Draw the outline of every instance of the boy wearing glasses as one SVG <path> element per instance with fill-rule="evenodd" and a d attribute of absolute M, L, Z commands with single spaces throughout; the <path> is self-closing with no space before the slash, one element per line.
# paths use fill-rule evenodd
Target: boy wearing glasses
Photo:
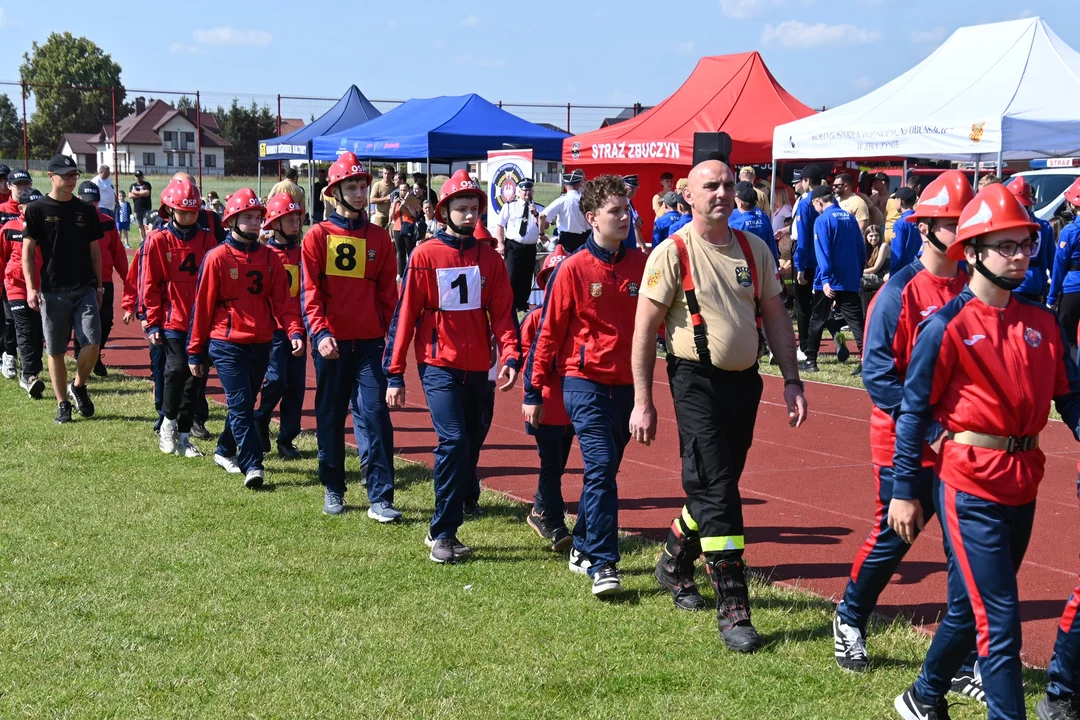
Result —
<path fill-rule="evenodd" d="M 1080 377 L 1055 316 L 1044 308 L 1012 293 L 1023 281 L 1036 245 L 1031 233 L 1039 227 L 1006 187 L 994 183 L 981 190 L 960 214 L 955 242 L 946 250 L 948 259 L 965 260 L 973 270 L 968 288 L 921 325 L 908 369 L 896 428 L 895 483 L 914 484 L 920 474 L 926 441 L 939 448 L 935 469 L 939 482 L 933 497 L 942 526 L 948 570 L 948 611 L 936 633 L 917 681 L 895 700 L 894 707 L 905 720 L 949 716 L 945 696 L 975 639 L 990 718 L 1014 720 L 1026 717 L 1022 678 L 1020 613 L 1016 575 L 1030 538 L 1038 486 L 1044 473 L 1045 456 L 1039 448 L 1039 433 L 1046 426 L 1051 399 L 1074 434 L 1080 439 Z M 908 542 L 925 523 L 917 501 L 892 500 L 889 525 Z"/>

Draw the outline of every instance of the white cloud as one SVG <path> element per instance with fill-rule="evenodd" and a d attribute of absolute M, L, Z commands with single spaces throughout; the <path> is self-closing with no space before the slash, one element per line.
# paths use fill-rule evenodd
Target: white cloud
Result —
<path fill-rule="evenodd" d="M 776 25 L 766 24 L 761 34 L 761 41 L 764 46 L 778 46 L 794 49 L 804 49 L 835 44 L 850 45 L 862 45 L 882 40 L 882 32 L 875 30 L 869 30 L 848 24 L 829 25 L 823 22 L 810 25 L 798 20 L 787 20 Z"/>
<path fill-rule="evenodd" d="M 462 53 L 454 56 L 454 63 L 460 65 L 479 68 L 485 68 L 504 69 L 506 66 L 506 61 L 501 58 L 494 60 L 488 57 L 478 56 L 471 53 Z"/>
<path fill-rule="evenodd" d="M 677 45 L 677 50 L 680 54 L 684 54 L 688 55 L 694 53 L 696 46 L 693 41 L 685 41 L 687 42 L 682 42 Z"/>
<path fill-rule="evenodd" d="M 462 19 L 461 25 L 464 27 L 474 27 L 479 25 L 480 20 L 477 15 L 471 14 L 463 20 Z"/>
<path fill-rule="evenodd" d="M 921 31 L 914 31 L 909 34 L 909 38 L 912 43 L 919 44 L 938 44 L 942 42 L 946 35 L 946 31 L 943 26 L 939 25 L 929 30 Z"/>
<path fill-rule="evenodd" d="M 268 46 L 272 40 L 272 36 L 269 32 L 257 30 L 240 30 L 229 27 L 217 27 L 210 29 L 195 29 L 192 34 L 194 41 L 201 45 L 224 45 L 262 47 Z"/>
<path fill-rule="evenodd" d="M 874 82 L 872 77 L 867 75 L 863 75 L 855 78 L 852 82 L 852 87 L 857 90 L 867 90 L 873 87 Z"/>
<path fill-rule="evenodd" d="M 169 50 L 171 54 L 188 54 L 193 55 L 202 54 L 205 52 L 199 47 L 178 42 L 170 43 Z"/>

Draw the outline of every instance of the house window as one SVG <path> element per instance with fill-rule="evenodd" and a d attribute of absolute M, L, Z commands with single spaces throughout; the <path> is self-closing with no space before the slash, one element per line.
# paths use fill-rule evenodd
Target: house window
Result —
<path fill-rule="evenodd" d="M 166 166 L 169 167 L 173 166 L 173 152 L 165 152 L 166 160 Z"/>
<path fill-rule="evenodd" d="M 184 141 L 191 143 L 195 143 L 195 136 L 194 132 L 184 132 L 183 137 Z"/>
<path fill-rule="evenodd" d="M 173 142 L 175 139 L 175 131 L 166 131 L 163 133 L 164 137 L 164 142 Z"/>
<path fill-rule="evenodd" d="M 178 153 L 178 165 L 181 167 L 185 167 L 187 163 L 187 153 Z"/>
<path fill-rule="evenodd" d="M 146 166 L 155 166 L 155 153 L 144 153 L 143 158 L 143 164 Z"/>
<path fill-rule="evenodd" d="M 208 155 L 204 155 L 204 166 L 208 168 L 216 168 L 216 155 L 210 154 Z"/>

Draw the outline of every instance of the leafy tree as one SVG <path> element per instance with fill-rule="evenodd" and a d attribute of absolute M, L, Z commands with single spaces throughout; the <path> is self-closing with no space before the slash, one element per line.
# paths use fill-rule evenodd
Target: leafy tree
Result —
<path fill-rule="evenodd" d="M 0 157 L 9 158 L 18 158 L 22 156 L 22 146 L 23 142 L 22 131 L 22 123 L 14 105 L 6 94 L 0 94 Z"/>
<path fill-rule="evenodd" d="M 179 98 L 175 104 L 175 108 L 180 111 L 184 112 L 195 108 L 195 104 L 190 97 L 184 95 Z"/>
<path fill-rule="evenodd" d="M 231 175 L 254 175 L 257 171 L 259 140 L 276 136 L 276 119 L 267 105 L 259 106 L 254 100 L 249 107 L 242 107 L 235 97 L 228 109 L 219 106 L 214 114 L 221 129 L 221 135 L 232 144 L 232 148 L 227 149 L 225 155 L 225 173 Z"/>
<path fill-rule="evenodd" d="M 31 52 L 24 54 L 24 61 L 20 66 L 20 79 L 28 85 L 28 92 L 35 97 L 35 111 L 28 123 L 31 156 L 49 158 L 56 150 L 62 134 L 66 132 L 96 133 L 106 126 L 111 127 L 113 118 L 113 99 L 112 88 L 116 88 L 116 103 L 118 116 L 124 111 L 125 91 L 120 79 L 121 68 L 111 57 L 89 39 L 65 33 L 51 33 L 43 45 L 33 42 Z M 102 89 L 74 90 L 61 86 L 76 86 Z"/>

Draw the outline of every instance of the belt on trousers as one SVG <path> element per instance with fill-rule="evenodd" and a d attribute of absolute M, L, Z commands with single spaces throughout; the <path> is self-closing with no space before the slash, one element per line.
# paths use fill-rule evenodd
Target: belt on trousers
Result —
<path fill-rule="evenodd" d="M 518 240 L 511 239 L 507 238 L 504 242 L 509 245 L 513 245 L 527 248 L 528 246 L 533 248 L 537 247 L 537 243 L 523 243 Z"/>
<path fill-rule="evenodd" d="M 999 450 L 1011 453 L 1039 448 L 1039 435 L 1027 436 L 1000 436 L 970 431 L 948 432 L 948 438 L 954 442 L 970 446 Z"/>
<path fill-rule="evenodd" d="M 1080 263 L 1070 263 L 1067 270 L 1069 272 L 1080 271 Z"/>

